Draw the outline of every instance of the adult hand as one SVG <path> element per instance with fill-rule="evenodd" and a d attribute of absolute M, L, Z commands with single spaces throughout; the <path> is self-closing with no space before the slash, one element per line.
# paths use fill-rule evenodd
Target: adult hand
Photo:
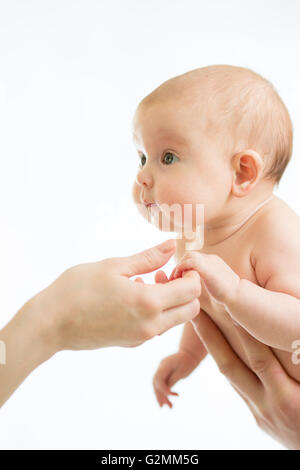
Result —
<path fill-rule="evenodd" d="M 300 449 L 300 384 L 291 379 L 287 374 L 269 347 L 259 342 L 247 333 L 242 327 L 235 325 L 236 330 L 248 359 L 251 369 L 237 356 L 220 331 L 206 313 L 201 309 L 199 314 L 192 322 L 197 333 L 208 351 L 213 357 L 216 362 L 221 373 L 227 377 L 231 384 L 247 404 L 253 415 L 259 427 L 290 449 Z"/>
<path fill-rule="evenodd" d="M 133 282 L 130 278 L 138 274 L 148 273 L 164 265 L 175 252 L 175 244 L 172 239 L 160 245 L 129 257 L 108 259 L 98 262 L 79 265 L 68 269 L 48 287 L 29 300 L 3 329 L 0 333 L 1 345 L 5 344 L 7 363 L 0 365 L 0 405 L 7 399 L 30 372 L 57 352 L 66 349 L 92 349 L 111 346 L 136 346 L 178 324 L 193 319 L 198 313 L 200 308 L 198 299 L 201 289 L 198 273 L 192 271 L 182 279 L 175 280 L 165 285 L 149 285 L 139 282 Z"/>
<path fill-rule="evenodd" d="M 136 346 L 178 324 L 191 319 L 198 314 L 200 308 L 198 298 L 200 294 L 199 275 L 194 272 L 180 280 L 176 280 L 165 285 L 152 285 L 131 281 L 130 277 L 155 270 L 165 264 L 174 253 L 175 245 L 172 239 L 160 245 L 129 257 L 111 258 L 98 262 L 75 266 L 64 273 L 37 298 L 39 308 L 43 305 L 46 312 L 52 316 L 55 342 L 54 348 L 58 350 L 63 349 L 91 349 L 110 346 L 122 346 L 129 347 Z"/>

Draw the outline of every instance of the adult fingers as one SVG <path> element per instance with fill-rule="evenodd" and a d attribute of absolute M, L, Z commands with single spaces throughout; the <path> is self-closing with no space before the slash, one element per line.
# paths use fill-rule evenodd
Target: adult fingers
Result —
<path fill-rule="evenodd" d="M 250 410 L 254 417 L 257 422 L 258 413 L 258 409 L 253 402 L 250 401 L 235 385 L 231 383 L 231 384 L 234 389 L 238 394 L 241 398 L 246 404 Z"/>
<path fill-rule="evenodd" d="M 248 359 L 249 364 L 254 373 L 258 376 L 261 382 L 266 389 L 271 389 L 274 394 L 276 390 L 281 395 L 284 388 L 287 393 L 290 384 L 294 383 L 284 370 L 270 348 L 264 344 L 258 341 L 254 338 L 246 331 L 242 327 L 235 325 L 236 330 L 245 353 Z"/>
<path fill-rule="evenodd" d="M 194 328 L 208 351 L 212 356 L 216 362 L 220 371 L 247 399 L 256 403 L 260 403 L 263 398 L 263 388 L 260 382 L 253 372 L 250 370 L 236 354 L 226 340 L 221 332 L 205 312 L 201 309 L 199 314 L 192 322 Z"/>
<path fill-rule="evenodd" d="M 166 331 L 173 327 L 190 320 L 194 318 L 199 312 L 200 308 L 200 303 L 197 298 L 185 304 L 165 310 L 159 314 L 158 321 L 160 331 L 159 335 Z"/>
<path fill-rule="evenodd" d="M 130 277 L 138 274 L 142 274 L 151 272 L 163 266 L 170 258 L 174 254 L 176 246 L 174 240 L 171 239 L 161 244 L 139 253 L 135 254 L 131 256 L 120 258 L 111 258 L 109 262 L 114 263 L 115 267 L 119 274 Z"/>
<path fill-rule="evenodd" d="M 169 282 L 152 285 L 147 286 L 151 297 L 156 299 L 161 310 L 166 310 L 189 302 L 201 295 L 201 286 L 199 274 L 195 271 L 190 271 L 185 274 L 183 278 L 174 280 Z"/>

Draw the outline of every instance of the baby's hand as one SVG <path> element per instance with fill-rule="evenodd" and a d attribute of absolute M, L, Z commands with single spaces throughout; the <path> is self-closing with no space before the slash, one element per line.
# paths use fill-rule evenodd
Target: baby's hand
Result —
<path fill-rule="evenodd" d="M 171 387 L 181 379 L 187 377 L 198 365 L 200 361 L 199 361 L 189 353 L 182 350 L 172 355 L 167 357 L 161 361 L 153 379 L 153 384 L 156 397 L 158 402 L 161 407 L 166 404 L 172 409 L 173 405 L 168 398 L 169 395 L 173 395 L 178 396 L 178 393 L 172 391 Z"/>
<path fill-rule="evenodd" d="M 210 295 L 218 302 L 227 305 L 234 296 L 239 285 L 240 279 L 238 275 L 217 255 L 200 253 L 191 251 L 183 256 L 178 265 L 174 269 L 169 279 L 172 280 L 182 276 L 183 272 L 191 269 L 198 272 L 206 287 Z"/>

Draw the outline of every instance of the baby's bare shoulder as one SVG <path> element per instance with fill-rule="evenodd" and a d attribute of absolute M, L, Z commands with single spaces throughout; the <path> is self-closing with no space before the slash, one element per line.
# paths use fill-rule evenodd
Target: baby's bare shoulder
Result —
<path fill-rule="evenodd" d="M 253 247 L 251 254 L 251 261 L 260 285 L 265 287 L 271 276 L 289 276 L 293 274 L 300 276 L 300 252 L 299 248 L 300 230 L 300 217 L 283 201 L 276 196 L 268 208 L 266 208 L 256 220 L 252 227 Z"/>

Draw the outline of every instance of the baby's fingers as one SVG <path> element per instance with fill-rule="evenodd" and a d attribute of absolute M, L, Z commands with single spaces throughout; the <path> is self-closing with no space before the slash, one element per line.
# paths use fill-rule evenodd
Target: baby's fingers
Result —
<path fill-rule="evenodd" d="M 172 404 L 170 401 L 167 396 L 166 396 L 158 390 L 154 389 L 156 397 L 157 400 L 160 407 L 161 407 L 165 404 L 171 408 L 172 408 L 173 405 Z"/>
<path fill-rule="evenodd" d="M 187 272 L 192 271 L 194 271 L 199 272 L 193 266 L 189 267 L 188 265 L 184 263 L 180 263 L 174 268 L 170 276 L 169 281 L 171 281 L 184 276 Z"/>
<path fill-rule="evenodd" d="M 160 283 L 165 284 L 167 281 L 168 283 L 168 278 L 164 271 L 160 270 L 155 273 L 155 281 L 156 283 Z"/>
<path fill-rule="evenodd" d="M 168 395 L 172 393 L 170 391 L 166 384 L 165 384 L 155 377 L 154 378 L 153 384 L 154 388 L 154 391 L 158 402 L 161 407 L 165 404 L 166 404 L 171 408 L 172 408 L 172 404 L 168 398 Z"/>
<path fill-rule="evenodd" d="M 173 270 L 172 271 L 171 276 L 170 274 L 169 280 L 171 281 L 175 279 L 174 275 L 177 267 L 175 266 Z"/>
<path fill-rule="evenodd" d="M 154 389 L 157 390 L 165 396 L 168 396 L 170 393 L 170 389 L 168 386 L 164 374 L 163 376 L 160 370 L 158 370 L 154 377 L 153 381 Z"/>
<path fill-rule="evenodd" d="M 163 368 L 159 368 L 155 375 L 153 379 L 153 385 L 157 400 L 160 405 L 166 404 L 171 408 L 172 408 L 172 404 L 168 398 L 169 395 L 177 395 L 177 393 L 171 391 L 169 386 L 168 385 L 168 376 Z"/>

